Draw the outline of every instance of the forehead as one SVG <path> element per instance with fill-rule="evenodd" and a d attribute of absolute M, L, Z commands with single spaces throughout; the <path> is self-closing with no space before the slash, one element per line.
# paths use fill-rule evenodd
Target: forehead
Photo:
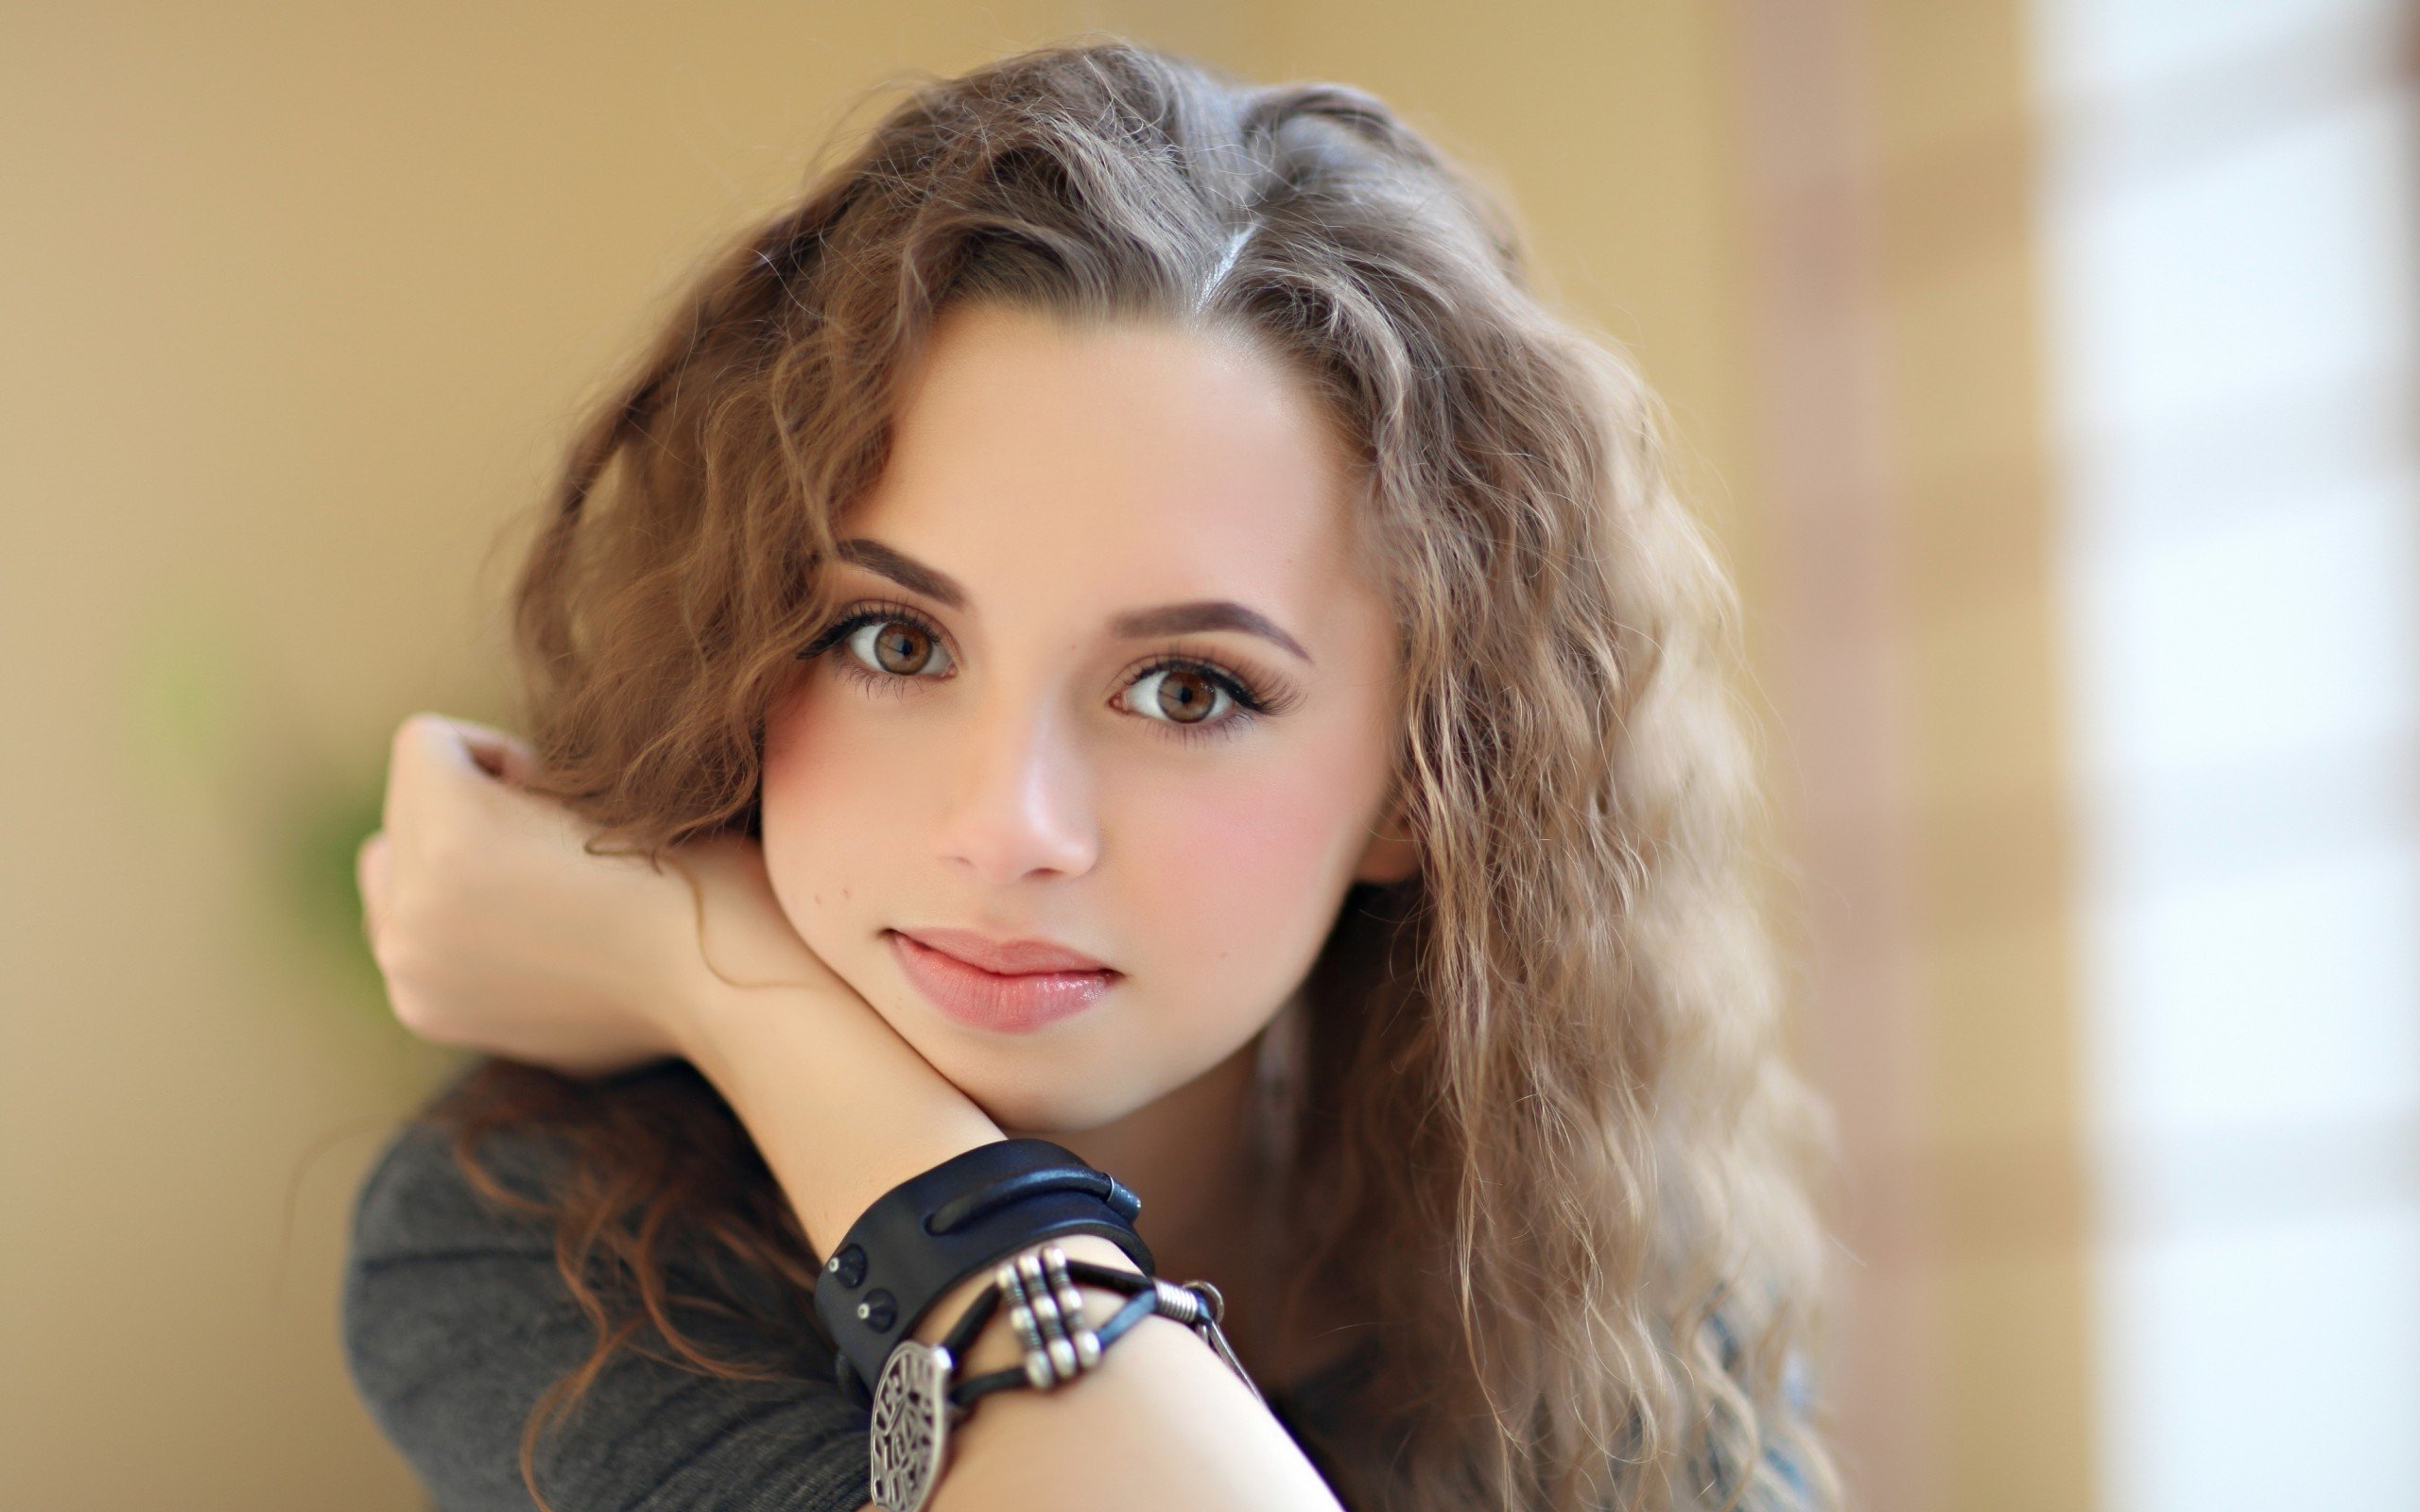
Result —
<path fill-rule="evenodd" d="M 1351 524 L 1343 453 L 1315 396 L 1297 377 L 1240 337 L 1133 322 L 1080 326 L 1030 312 L 970 304 L 947 312 L 897 417 L 884 475 L 850 515 L 845 533 L 872 535 L 959 578 L 983 602 L 1081 588 L 1087 610 L 1200 596 L 1256 596 L 1268 610 L 1307 608 L 1338 588 L 1348 558 Z"/>

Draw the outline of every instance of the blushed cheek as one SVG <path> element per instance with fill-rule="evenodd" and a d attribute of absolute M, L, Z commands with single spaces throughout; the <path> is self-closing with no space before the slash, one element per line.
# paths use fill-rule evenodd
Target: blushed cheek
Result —
<path fill-rule="evenodd" d="M 1154 806 L 1154 834 L 1148 847 L 1155 864 L 1134 868 L 1135 916 L 1167 950 L 1153 952 L 1165 960 L 1226 964 L 1220 975 L 1234 990 L 1264 988 L 1252 975 L 1288 967 L 1294 954 L 1324 937 L 1331 920 L 1322 915 L 1337 867 L 1341 799 L 1331 786 L 1297 770 L 1263 782 L 1219 786 L 1198 783 Z"/>
<path fill-rule="evenodd" d="M 761 796 L 766 866 L 776 895 L 801 936 L 821 953 L 846 930 L 849 911 L 867 878 L 848 859 L 883 853 L 854 828 L 885 823 L 879 794 L 856 791 L 878 781 L 867 768 L 880 765 L 849 760 L 848 742 L 828 711 L 811 710 L 803 698 L 793 697 L 769 714 Z"/>
<path fill-rule="evenodd" d="M 828 800 L 816 779 L 833 775 L 829 756 L 819 748 L 818 730 L 804 697 L 795 695 L 769 711 L 760 795 L 769 867 L 773 867 L 787 854 L 819 803 Z"/>

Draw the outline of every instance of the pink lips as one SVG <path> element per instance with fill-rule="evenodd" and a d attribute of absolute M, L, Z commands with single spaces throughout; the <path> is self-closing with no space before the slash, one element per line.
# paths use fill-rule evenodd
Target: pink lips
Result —
<path fill-rule="evenodd" d="M 995 942 L 965 931 L 934 928 L 914 932 L 890 931 L 888 936 L 904 972 L 944 1016 L 967 1027 L 1005 1033 L 1027 1033 L 1092 1006 L 1121 974 L 1091 957 L 1042 941 Z"/>

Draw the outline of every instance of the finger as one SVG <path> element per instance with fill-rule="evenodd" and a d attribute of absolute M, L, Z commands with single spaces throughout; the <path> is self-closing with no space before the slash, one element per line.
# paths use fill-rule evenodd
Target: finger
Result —
<path fill-rule="evenodd" d="M 397 985 L 390 979 L 388 985 L 388 997 L 389 1008 L 399 1025 L 416 1037 L 432 1043 L 441 1043 L 438 1026 L 427 1011 L 424 1004 L 416 992 Z"/>
<path fill-rule="evenodd" d="M 511 786 L 526 786 L 534 776 L 539 764 L 533 748 L 518 736 L 482 723 L 423 712 L 406 721 L 409 746 L 418 763 L 457 779 L 475 774 L 502 781 Z"/>
<path fill-rule="evenodd" d="M 452 765 L 446 751 L 458 744 L 446 730 L 442 716 L 418 712 L 401 720 L 392 737 L 382 826 L 389 833 L 408 837 L 415 833 L 413 816 L 424 804 L 425 791 L 445 782 Z"/>
<path fill-rule="evenodd" d="M 504 730 L 469 721 L 454 720 L 449 723 L 473 761 L 490 775 L 516 786 L 527 786 L 538 767 L 535 752 L 527 742 Z"/>
<path fill-rule="evenodd" d="M 495 785 L 465 737 L 463 722 L 426 712 L 411 714 L 400 724 L 394 740 L 387 798 L 386 829 L 410 842 L 430 824 L 441 822 L 446 815 L 461 813 L 463 804 L 484 804 Z"/>
<path fill-rule="evenodd" d="M 362 902 L 364 932 L 374 953 L 381 920 L 385 913 L 388 884 L 389 850 L 385 833 L 381 831 L 372 833 L 362 841 L 356 852 L 356 885 Z"/>

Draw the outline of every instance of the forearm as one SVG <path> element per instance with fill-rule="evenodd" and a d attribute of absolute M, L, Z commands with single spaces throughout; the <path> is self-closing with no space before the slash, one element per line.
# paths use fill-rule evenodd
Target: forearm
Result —
<path fill-rule="evenodd" d="M 930 1512 L 1108 1512 L 1149 1503 L 1158 1512 L 1336 1511 L 1339 1503 L 1288 1434 L 1204 1342 L 1180 1323 L 1152 1315 L 1110 1348 L 1096 1369 L 1046 1394 L 1023 1389 L 990 1394 L 954 1431 L 950 1466 L 934 1494 Z M 871 1013 L 836 1012 L 805 991 L 752 988 L 749 1001 L 702 1015 L 693 1062 L 715 1083 L 757 1143 L 819 1252 L 828 1252 L 859 1213 L 891 1187 L 952 1156 L 1002 1137 L 999 1129 Z M 980 1335 L 968 1367 L 973 1374 L 1014 1363 L 1017 1349 L 1002 1318 Z M 938 1340 L 983 1280 L 978 1276 L 956 1287 L 915 1328 L 918 1338 Z M 1126 1267 L 1124 1256 L 1105 1240 L 1080 1236 L 1066 1243 L 1071 1256 Z M 1085 1287 L 1087 1317 L 1098 1326 L 1122 1298 Z"/>
<path fill-rule="evenodd" d="M 957 1450 L 930 1504 L 931 1512 L 1072 1512 L 1147 1505 L 1158 1509 L 1283 1509 L 1288 1512 L 1337 1512 L 1338 1502 L 1285 1430 L 1197 1334 L 1175 1321 L 1152 1314 L 1107 1349 L 1097 1368 L 1046 1394 L 1021 1389 L 990 1394 L 953 1431 Z M 1011 1331 L 996 1318 L 981 1334 L 960 1374 L 980 1375 L 1020 1364 L 1020 1349 Z M 979 1277 L 944 1301 L 914 1332 L 927 1342 L 940 1338 L 982 1280 Z M 1123 1254 L 1105 1239 L 1080 1235 L 1064 1243 L 1070 1257 L 1132 1270 Z M 1083 1286 L 1086 1320 L 1098 1328 L 1126 1298 L 1107 1290 Z"/>
<path fill-rule="evenodd" d="M 686 1040 L 686 1057 L 713 1083 L 748 1129 L 819 1253 L 829 1254 L 857 1216 L 899 1181 L 953 1156 L 1003 1137 L 998 1125 L 936 1074 L 877 1017 L 857 1004 L 829 1002 L 816 989 L 768 987 L 728 989 L 726 999 L 694 1019 Z"/>

